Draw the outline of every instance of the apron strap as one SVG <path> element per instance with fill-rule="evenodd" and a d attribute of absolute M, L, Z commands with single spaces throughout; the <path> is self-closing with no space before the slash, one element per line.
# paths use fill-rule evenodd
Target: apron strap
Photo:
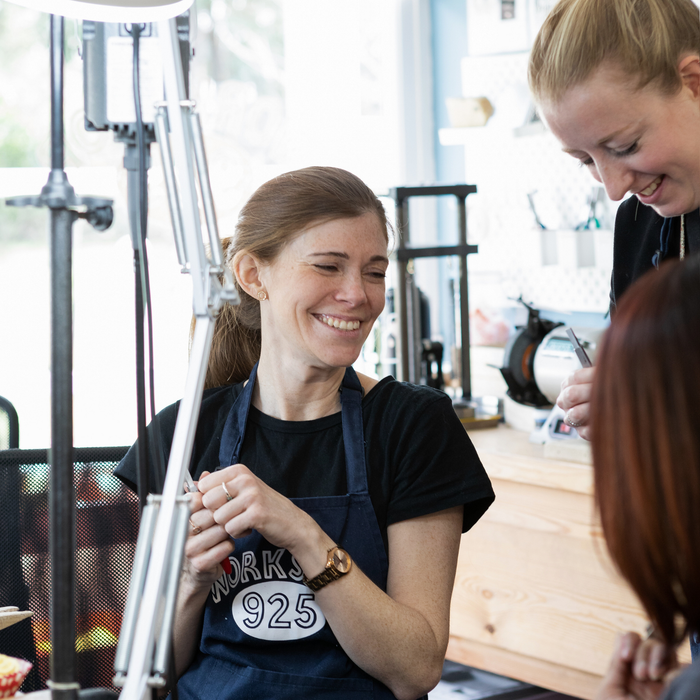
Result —
<path fill-rule="evenodd" d="M 219 453 L 219 462 L 221 467 L 226 467 L 238 463 L 243 443 L 257 373 L 258 363 L 256 363 L 242 392 L 236 400 L 231 408 L 223 429 Z"/>
<path fill-rule="evenodd" d="M 347 367 L 341 388 L 341 413 L 344 448 L 345 452 L 348 493 L 364 493 L 368 492 L 367 476 L 365 460 L 365 449 L 362 410 L 363 389 L 355 371 L 352 367 Z"/>

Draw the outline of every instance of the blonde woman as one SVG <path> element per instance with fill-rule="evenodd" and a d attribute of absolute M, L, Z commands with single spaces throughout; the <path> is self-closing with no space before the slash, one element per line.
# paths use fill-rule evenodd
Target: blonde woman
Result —
<path fill-rule="evenodd" d="M 634 280 L 667 259 L 681 258 L 700 252 L 700 14 L 692 0 L 561 0 L 548 16 L 535 41 L 529 65 L 529 82 L 541 115 L 568 155 L 577 159 L 603 185 L 613 202 L 632 194 L 619 208 L 615 228 L 611 310 Z M 589 437 L 591 384 L 594 369 L 578 371 L 566 382 L 558 402 L 566 412 L 566 420 L 585 437 Z"/>

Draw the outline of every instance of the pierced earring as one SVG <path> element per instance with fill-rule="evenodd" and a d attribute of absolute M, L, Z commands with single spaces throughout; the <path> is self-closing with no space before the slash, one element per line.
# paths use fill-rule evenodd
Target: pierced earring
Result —
<path fill-rule="evenodd" d="M 257 296 L 260 301 L 264 301 L 268 299 L 266 292 L 264 291 L 259 291 L 257 294 Z"/>

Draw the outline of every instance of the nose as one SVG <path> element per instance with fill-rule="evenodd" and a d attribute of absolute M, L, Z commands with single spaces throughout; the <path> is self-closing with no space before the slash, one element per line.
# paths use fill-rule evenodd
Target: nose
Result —
<path fill-rule="evenodd" d="M 628 166 L 620 162 L 606 160 L 602 162 L 596 160 L 593 174 L 594 178 L 603 185 L 609 198 L 613 201 L 619 201 L 623 199 L 628 192 L 632 189 L 634 181 L 634 173 Z"/>
<path fill-rule="evenodd" d="M 365 287 L 365 281 L 361 272 L 354 272 L 343 275 L 343 281 L 338 291 L 337 300 L 344 302 L 353 307 L 359 306 L 367 301 L 367 295 Z"/>

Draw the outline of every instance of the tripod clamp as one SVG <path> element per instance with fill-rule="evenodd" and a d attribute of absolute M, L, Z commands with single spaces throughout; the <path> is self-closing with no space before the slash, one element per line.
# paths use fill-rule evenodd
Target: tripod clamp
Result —
<path fill-rule="evenodd" d="M 6 206 L 25 207 L 31 206 L 39 208 L 45 207 L 54 210 L 64 210 L 73 211 L 76 218 L 86 219 L 96 230 L 103 231 L 109 228 L 113 221 L 113 215 L 112 200 L 107 198 L 77 196 L 74 189 L 68 181 L 65 171 L 61 169 L 52 169 L 40 195 L 19 196 L 6 199 Z"/>

